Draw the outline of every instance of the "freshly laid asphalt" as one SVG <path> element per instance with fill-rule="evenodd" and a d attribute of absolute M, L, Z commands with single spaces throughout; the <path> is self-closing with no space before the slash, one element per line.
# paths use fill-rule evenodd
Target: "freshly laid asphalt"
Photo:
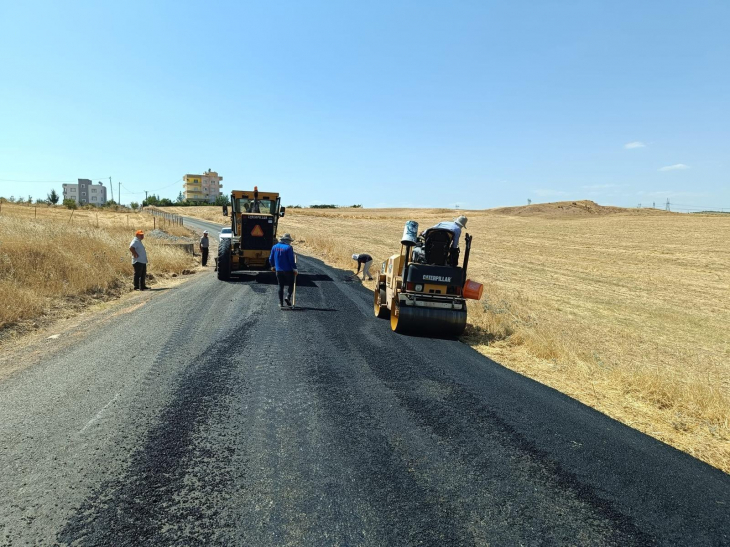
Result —
<path fill-rule="evenodd" d="M 341 271 L 300 255 L 296 310 L 279 311 L 274 277 L 267 272 L 219 282 L 212 268 L 169 290 L 135 295 L 129 306 L 36 349 L 38 361 L 0 381 L 0 545 L 232 545 L 250 546 L 689 545 L 730 545 L 730 476 L 602 415 L 557 392 L 503 368 L 455 340 L 408 337 L 391 333 L 389 322 L 373 317 L 371 293 Z M 218 225 L 186 221 L 217 238 Z"/>

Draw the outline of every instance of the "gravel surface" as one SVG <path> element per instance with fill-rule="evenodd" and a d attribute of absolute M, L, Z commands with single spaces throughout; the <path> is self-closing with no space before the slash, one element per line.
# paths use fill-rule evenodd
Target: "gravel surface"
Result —
<path fill-rule="evenodd" d="M 279 311 L 274 278 L 268 272 L 221 283 L 211 271 L 170 290 L 156 292 L 147 303 L 104 318 L 95 329 L 76 332 L 37 363 L 0 382 L 0 545 L 301 545 L 305 546 L 496 545 L 730 545 L 730 476 L 616 422 L 556 392 L 499 366 L 456 341 L 398 336 L 372 314 L 371 293 L 317 260 L 301 257 L 296 311 Z M 216 225 L 195 222 L 216 236 Z"/>
<path fill-rule="evenodd" d="M 176 236 L 159 229 L 155 229 L 146 233 L 146 237 L 161 239 L 167 240 L 171 242 L 184 243 L 194 243 L 195 241 L 193 238 L 180 236 Z"/>

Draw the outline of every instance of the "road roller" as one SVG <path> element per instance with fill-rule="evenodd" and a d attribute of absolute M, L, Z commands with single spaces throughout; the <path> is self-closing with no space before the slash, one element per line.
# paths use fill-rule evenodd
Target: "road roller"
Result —
<path fill-rule="evenodd" d="M 483 285 L 466 278 L 472 237 L 466 233 L 463 260 L 459 266 L 459 248 L 452 245 L 454 236 L 453 231 L 432 228 L 418 235 L 418 224 L 414 221 L 408 221 L 405 226 L 400 253 L 390 257 L 383 263 L 375 281 L 374 294 L 374 313 L 379 318 L 389 318 L 392 330 L 399 333 L 446 336 L 457 336 L 463 333 L 467 320 L 466 299 L 481 299 Z"/>

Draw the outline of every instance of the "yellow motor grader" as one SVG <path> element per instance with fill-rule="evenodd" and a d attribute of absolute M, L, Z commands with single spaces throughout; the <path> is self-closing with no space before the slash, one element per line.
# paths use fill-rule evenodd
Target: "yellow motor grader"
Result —
<path fill-rule="evenodd" d="M 467 318 L 466 298 L 481 299 L 483 286 L 466 278 L 472 238 L 469 234 L 465 234 L 465 250 L 462 265 L 458 266 L 459 248 L 452 246 L 454 234 L 450 230 L 432 228 L 417 236 L 417 222 L 407 221 L 401 244 L 401 251 L 387 259 L 382 265 L 374 289 L 374 312 L 378 318 L 390 318 L 391 329 L 399 333 L 453 336 L 460 335 L 465 329 Z"/>
<path fill-rule="evenodd" d="M 222 280 L 228 280 L 232 273 L 239 271 L 258 271 L 270 269 L 268 260 L 272 246 L 275 245 L 279 218 L 284 216 L 286 208 L 281 206 L 279 194 L 271 192 L 260 192 L 256 186 L 252 191 L 234 190 L 231 195 L 230 213 L 232 233 L 231 237 L 222 238 L 219 243 L 217 264 L 218 278 Z M 223 215 L 228 215 L 228 207 L 223 205 Z"/>

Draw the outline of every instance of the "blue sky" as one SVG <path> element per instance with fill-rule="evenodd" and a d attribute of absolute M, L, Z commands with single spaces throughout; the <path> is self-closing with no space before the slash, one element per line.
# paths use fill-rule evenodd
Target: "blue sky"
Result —
<path fill-rule="evenodd" d="M 61 183 L 30 182 L 109 178 L 122 182 L 122 202 L 141 199 L 145 189 L 173 199 L 180 192 L 182 175 L 211 168 L 223 175 L 224 191 L 254 186 L 281 192 L 286 204 L 334 203 L 373 206 L 435 206 L 481 208 L 537 202 L 582 199 L 623 206 L 663 204 L 667 199 L 687 207 L 730 207 L 730 2 L 616 1 L 448 1 L 94 2 L 0 1 L 0 195 L 42 196 Z"/>

